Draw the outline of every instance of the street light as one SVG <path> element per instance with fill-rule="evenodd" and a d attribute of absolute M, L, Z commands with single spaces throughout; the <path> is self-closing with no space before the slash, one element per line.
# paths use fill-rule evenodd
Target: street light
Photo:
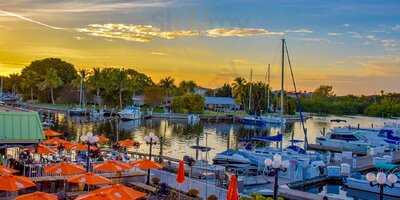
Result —
<path fill-rule="evenodd" d="M 82 135 L 80 138 L 82 142 L 87 144 L 88 149 L 87 150 L 87 163 L 86 168 L 87 172 L 89 172 L 90 162 L 90 155 L 89 157 L 90 153 L 89 154 L 90 150 L 90 145 L 92 145 L 98 142 L 99 140 L 100 139 L 96 136 L 95 136 L 90 132 L 85 135 Z"/>
<path fill-rule="evenodd" d="M 150 133 L 150 134 L 144 137 L 145 143 L 149 145 L 149 160 L 153 159 L 152 158 L 152 145 L 154 145 L 158 143 L 159 142 L 159 138 L 155 135 L 152 133 Z M 148 169 L 147 179 L 146 183 L 149 184 L 150 182 L 150 169 Z"/>
<path fill-rule="evenodd" d="M 275 178 L 274 184 L 273 199 L 276 200 L 277 200 L 278 188 L 278 183 L 279 171 L 285 172 L 289 166 L 289 162 L 287 161 L 282 161 L 282 156 L 278 154 L 273 155 L 273 159 L 268 159 L 270 158 L 265 159 L 264 163 L 268 170 L 271 170 L 271 168 L 274 172 L 274 180 Z"/>
<path fill-rule="evenodd" d="M 388 175 L 387 175 L 383 172 L 378 172 L 375 176 L 375 174 L 371 172 L 366 174 L 366 178 L 370 184 L 371 187 L 378 186 L 379 188 L 379 199 L 382 200 L 383 200 L 384 188 L 385 187 L 393 188 L 395 183 L 398 181 L 398 177 L 394 174 L 392 173 Z"/>

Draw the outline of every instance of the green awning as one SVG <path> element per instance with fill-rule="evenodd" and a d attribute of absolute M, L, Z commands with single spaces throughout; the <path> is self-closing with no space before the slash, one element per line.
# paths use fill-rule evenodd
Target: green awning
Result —
<path fill-rule="evenodd" d="M 40 141 L 44 139 L 42 126 L 40 118 L 37 112 L 0 112 L 0 146 L 16 146 L 23 145 L 36 144 L 40 142 Z"/>

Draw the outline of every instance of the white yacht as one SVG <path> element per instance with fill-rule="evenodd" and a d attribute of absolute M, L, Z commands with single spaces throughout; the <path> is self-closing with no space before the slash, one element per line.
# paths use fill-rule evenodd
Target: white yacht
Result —
<path fill-rule="evenodd" d="M 131 120 L 140 119 L 141 117 L 141 112 L 139 107 L 133 106 L 129 106 L 118 112 L 118 116 L 123 120 Z"/>

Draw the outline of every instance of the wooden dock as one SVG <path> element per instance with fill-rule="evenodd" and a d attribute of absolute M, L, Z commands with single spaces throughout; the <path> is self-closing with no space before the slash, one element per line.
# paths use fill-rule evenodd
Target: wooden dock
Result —
<path fill-rule="evenodd" d="M 285 198 L 285 199 L 302 200 L 323 200 L 324 196 L 317 194 L 315 194 L 298 190 L 291 189 L 286 186 L 280 186 L 279 189 L 279 196 L 281 196 Z M 342 199 L 330 197 L 327 197 L 328 200 L 342 200 Z"/>

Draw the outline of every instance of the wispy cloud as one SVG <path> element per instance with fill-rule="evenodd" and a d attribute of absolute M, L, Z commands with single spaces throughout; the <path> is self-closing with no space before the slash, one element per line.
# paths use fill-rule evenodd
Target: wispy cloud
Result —
<path fill-rule="evenodd" d="M 282 32 L 272 32 L 266 29 L 258 28 L 240 28 L 234 27 L 236 28 L 220 28 L 210 29 L 206 31 L 208 37 L 241 37 L 260 36 L 280 36 L 285 34 Z"/>
<path fill-rule="evenodd" d="M 333 32 L 329 32 L 328 35 L 331 36 L 339 36 L 343 34 L 341 33 Z"/>
<path fill-rule="evenodd" d="M 313 31 L 309 29 L 301 28 L 303 29 L 296 29 L 292 30 L 290 29 L 284 32 L 293 33 L 313 33 Z"/>
<path fill-rule="evenodd" d="M 174 39 L 179 37 L 183 37 L 196 36 L 200 34 L 196 31 L 188 30 L 162 31 L 158 28 L 150 25 L 144 25 L 122 24 L 91 24 L 84 28 L 75 29 L 79 32 L 86 33 L 93 36 L 109 38 L 120 39 L 129 41 L 142 42 L 149 42 L 153 40 L 158 38 L 167 39 Z"/>
<path fill-rule="evenodd" d="M 45 26 L 45 27 L 57 30 L 64 29 L 64 28 L 54 26 L 43 23 L 27 17 L 25 17 L 21 15 L 14 13 L 2 10 L 0 10 L 0 14 L 4 15 L 2 16 L 7 16 L 19 18 L 19 19 L 33 23 L 43 26 Z"/>
<path fill-rule="evenodd" d="M 397 24 L 391 28 L 393 29 L 391 30 L 396 31 L 400 31 L 400 24 Z"/>
<path fill-rule="evenodd" d="M 49 13 L 79 13 L 102 12 L 117 11 L 137 8 L 156 7 L 162 7 L 170 5 L 175 2 L 172 0 L 130 0 L 108 1 L 99 0 L 73 1 L 56 1 L 38 0 L 35 2 L 29 2 L 19 1 L 15 0 L 15 2 L 3 5 L 12 9 L 16 9 L 24 12 L 28 12 L 32 14 Z"/>
<path fill-rule="evenodd" d="M 152 55 L 162 56 L 166 56 L 167 54 L 168 53 L 160 52 L 151 52 Z"/>

